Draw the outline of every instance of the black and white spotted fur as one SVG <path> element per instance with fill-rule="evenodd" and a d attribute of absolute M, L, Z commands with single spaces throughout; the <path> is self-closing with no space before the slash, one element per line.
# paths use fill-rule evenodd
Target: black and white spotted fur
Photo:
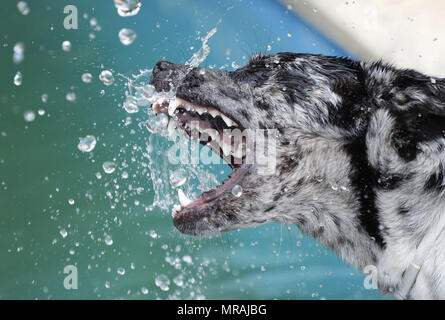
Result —
<path fill-rule="evenodd" d="M 272 176 L 258 176 L 252 168 L 240 183 L 244 191 L 240 198 L 227 194 L 205 211 L 205 218 L 189 224 L 183 224 L 181 231 L 189 234 L 204 235 L 271 222 L 295 224 L 303 231 L 334 251 L 348 263 L 361 270 L 368 265 L 376 265 L 378 272 L 378 287 L 384 294 L 397 290 L 421 240 L 436 226 L 441 215 L 445 214 L 445 80 L 432 78 L 412 70 L 400 70 L 381 63 L 358 62 L 343 58 L 307 54 L 280 53 L 271 55 L 254 55 L 245 66 L 231 72 L 196 68 L 183 73 L 185 66 L 160 61 L 154 70 L 152 81 L 157 90 L 166 90 L 177 80 L 177 96 L 197 104 L 214 106 L 246 128 L 278 128 L 277 163 L 277 174 Z M 445 232 L 436 240 L 427 244 L 422 269 L 410 293 L 413 299 L 445 298 Z"/>

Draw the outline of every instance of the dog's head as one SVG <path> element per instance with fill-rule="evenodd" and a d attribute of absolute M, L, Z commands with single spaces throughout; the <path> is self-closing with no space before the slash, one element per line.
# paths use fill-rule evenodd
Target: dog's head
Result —
<path fill-rule="evenodd" d="M 337 111 L 340 105 L 346 103 L 353 105 L 363 96 L 356 62 L 340 58 L 288 53 L 279 53 L 272 55 L 254 55 L 246 65 L 234 71 L 209 70 L 161 61 L 155 66 L 150 83 L 160 92 L 174 91 L 176 98 L 168 101 L 158 101 L 153 106 L 156 111 L 168 114 L 184 131 L 193 136 L 192 121 L 200 121 L 196 128 L 202 133 L 208 129 L 213 129 L 209 139 L 200 139 L 202 144 L 207 144 L 229 163 L 233 170 L 229 179 L 215 189 L 205 192 L 192 201 L 180 194 L 181 206 L 174 209 L 174 224 L 181 232 L 196 235 L 206 235 L 229 230 L 253 226 L 271 221 L 294 222 L 297 218 L 301 223 L 304 217 L 292 214 L 300 204 L 303 210 L 315 210 L 304 203 L 313 196 L 311 189 L 304 186 L 318 183 L 327 175 L 323 173 L 337 168 L 321 168 L 312 162 L 326 161 L 310 154 L 317 145 L 304 142 L 314 137 L 327 136 L 340 139 L 347 133 L 360 128 L 360 117 L 352 109 L 346 114 Z M 226 130 L 237 130 L 245 134 L 240 139 L 224 138 Z M 334 129 L 331 125 L 334 121 L 338 124 Z"/>

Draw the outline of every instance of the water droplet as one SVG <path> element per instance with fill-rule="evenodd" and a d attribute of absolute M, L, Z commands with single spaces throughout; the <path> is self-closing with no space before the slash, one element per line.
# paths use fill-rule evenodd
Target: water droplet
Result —
<path fill-rule="evenodd" d="M 191 257 L 192 256 L 186 255 L 184 256 L 183 256 L 182 260 L 189 265 L 192 265 L 193 263 L 193 261 Z"/>
<path fill-rule="evenodd" d="M 39 115 L 41 116 L 45 115 L 45 110 L 41 109 L 39 109 L 38 112 Z"/>
<path fill-rule="evenodd" d="M 146 287 L 142 287 L 141 289 L 141 293 L 145 295 L 149 293 L 149 291 Z"/>
<path fill-rule="evenodd" d="M 236 197 L 240 197 L 242 194 L 243 190 L 241 186 L 239 185 L 235 185 L 232 189 L 232 194 Z"/>
<path fill-rule="evenodd" d="M 48 99 L 48 94 L 42 94 L 41 99 L 43 103 L 47 103 Z"/>
<path fill-rule="evenodd" d="M 95 147 L 97 142 L 95 136 L 91 135 L 87 135 L 87 136 L 80 138 L 79 139 L 78 149 L 83 152 L 91 152 Z"/>
<path fill-rule="evenodd" d="M 76 94 L 74 92 L 70 92 L 66 94 L 66 100 L 70 102 L 74 102 L 76 99 Z"/>
<path fill-rule="evenodd" d="M 185 170 L 181 168 L 171 172 L 170 175 L 170 182 L 172 186 L 176 188 L 181 186 L 186 182 L 187 178 L 187 174 Z"/>
<path fill-rule="evenodd" d="M 133 96 L 128 96 L 124 103 L 123 104 L 124 109 L 129 113 L 135 113 L 139 112 L 139 108 L 137 103 L 137 99 Z"/>
<path fill-rule="evenodd" d="M 154 239 L 156 239 L 158 236 L 155 230 L 150 230 L 149 232 L 149 236 Z"/>
<path fill-rule="evenodd" d="M 74 205 L 75 204 L 75 200 L 73 199 L 69 199 L 68 202 L 70 205 Z"/>
<path fill-rule="evenodd" d="M 113 243 L 112 237 L 108 235 L 106 235 L 104 240 L 106 245 L 111 246 Z"/>
<path fill-rule="evenodd" d="M 107 161 L 103 163 L 103 166 L 102 166 L 105 173 L 109 174 L 113 173 L 116 169 L 116 164 L 114 162 L 110 161 Z"/>
<path fill-rule="evenodd" d="M 108 288 L 106 289 L 110 288 L 110 283 L 111 282 L 107 281 L 105 283 L 105 288 Z"/>
<path fill-rule="evenodd" d="M 126 272 L 124 268 L 120 267 L 117 269 L 117 273 L 120 275 L 124 275 L 125 273 Z"/>
<path fill-rule="evenodd" d="M 105 85 L 109 85 L 113 84 L 114 80 L 114 77 L 111 71 L 107 70 L 105 70 L 100 73 L 99 78 Z"/>
<path fill-rule="evenodd" d="M 27 111 L 24 113 L 24 117 L 25 121 L 30 122 L 34 121 L 35 119 L 35 113 L 32 111 Z"/>
<path fill-rule="evenodd" d="M 24 59 L 24 50 L 25 48 L 23 43 L 19 42 L 15 44 L 13 50 L 13 61 L 16 65 L 17 64 L 21 63 Z"/>
<path fill-rule="evenodd" d="M 168 277 L 166 275 L 162 274 L 160 275 L 159 275 L 155 278 L 155 282 L 156 286 L 157 286 L 163 291 L 167 291 L 170 289 L 169 284 L 170 286 L 170 281 Z"/>
<path fill-rule="evenodd" d="M 174 283 L 179 287 L 183 287 L 184 285 L 184 277 L 181 273 L 180 275 L 176 276 L 173 280 Z"/>
<path fill-rule="evenodd" d="M 59 232 L 62 237 L 62 238 L 66 238 L 66 237 L 68 234 L 66 230 L 65 229 L 61 229 L 60 232 Z"/>
<path fill-rule="evenodd" d="M 62 44 L 62 50 L 66 52 L 69 52 L 71 49 L 71 42 L 67 40 L 65 41 L 63 41 Z"/>
<path fill-rule="evenodd" d="M 19 70 L 14 77 L 14 83 L 16 86 L 20 86 L 22 83 L 22 78 L 23 80 L 22 74 Z"/>
<path fill-rule="evenodd" d="M 84 73 L 83 75 L 82 73 L 81 80 L 85 83 L 91 83 L 91 82 L 93 78 L 92 74 L 90 73 Z"/>
<path fill-rule="evenodd" d="M 91 18 L 89 22 L 90 24 L 90 26 L 95 27 L 99 24 L 98 23 L 97 19 L 93 17 L 94 18 Z"/>
<path fill-rule="evenodd" d="M 134 30 L 126 28 L 124 28 L 120 30 L 119 34 L 119 38 L 122 44 L 127 45 L 125 46 L 131 45 L 136 38 L 137 36 L 136 32 Z"/>
<path fill-rule="evenodd" d="M 136 15 L 139 11 L 141 7 L 141 0 L 114 0 L 115 5 L 117 9 L 118 14 L 121 16 L 126 17 Z"/>
<path fill-rule="evenodd" d="M 23 1 L 19 1 L 17 4 L 17 7 L 19 11 L 22 15 L 28 15 L 30 11 L 30 7 L 28 6 L 27 2 Z"/>

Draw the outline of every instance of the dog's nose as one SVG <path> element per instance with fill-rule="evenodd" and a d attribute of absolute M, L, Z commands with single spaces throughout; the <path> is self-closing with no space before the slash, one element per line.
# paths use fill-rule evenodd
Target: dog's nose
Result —
<path fill-rule="evenodd" d="M 169 91 L 173 85 L 174 88 L 178 85 L 178 81 L 183 77 L 181 77 L 184 73 L 186 66 L 181 65 L 179 64 L 175 64 L 171 62 L 164 60 L 160 60 L 162 61 L 158 61 L 153 69 L 152 76 L 150 80 L 150 84 L 152 84 L 158 92 L 165 91 Z"/>
<path fill-rule="evenodd" d="M 166 60 L 162 60 L 157 62 L 153 70 L 153 74 L 160 72 L 165 71 L 172 69 L 172 68 L 175 64 L 170 62 Z"/>

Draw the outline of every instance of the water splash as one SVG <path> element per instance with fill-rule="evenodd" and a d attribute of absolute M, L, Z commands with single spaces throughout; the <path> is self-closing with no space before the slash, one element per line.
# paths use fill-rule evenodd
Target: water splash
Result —
<path fill-rule="evenodd" d="M 118 73 L 117 75 L 124 79 L 127 88 L 122 107 L 128 114 L 143 113 L 143 119 L 139 123 L 139 128 L 144 131 L 148 136 L 145 147 L 142 152 L 148 167 L 154 193 L 153 206 L 169 212 L 174 204 L 178 203 L 177 189 L 180 185 L 185 194 L 195 197 L 200 193 L 215 187 L 219 184 L 218 175 L 208 171 L 215 169 L 203 164 L 171 164 L 168 158 L 170 148 L 176 143 L 190 143 L 187 139 L 178 142 L 171 137 L 167 128 L 169 121 L 165 114 L 156 115 L 150 106 L 159 99 L 169 100 L 174 98 L 176 94 L 174 86 L 169 92 L 156 92 L 154 87 L 149 84 L 153 69 L 142 69 L 139 73 L 128 76 Z M 201 42 L 201 47 L 185 63 L 188 67 L 183 77 L 206 60 L 211 51 L 208 41 L 218 32 L 216 26 L 204 36 L 198 38 Z M 186 147 L 183 156 L 190 159 L 191 155 L 190 147 Z M 190 163 L 186 161 L 182 163 Z"/>
<path fill-rule="evenodd" d="M 201 48 L 196 52 L 193 55 L 185 64 L 190 66 L 192 68 L 198 67 L 201 63 L 205 61 L 211 50 L 209 45 L 207 43 L 212 36 L 217 32 L 217 27 L 214 27 L 205 37 L 201 38 L 202 44 Z M 222 21 L 220 20 L 217 25 Z"/>

